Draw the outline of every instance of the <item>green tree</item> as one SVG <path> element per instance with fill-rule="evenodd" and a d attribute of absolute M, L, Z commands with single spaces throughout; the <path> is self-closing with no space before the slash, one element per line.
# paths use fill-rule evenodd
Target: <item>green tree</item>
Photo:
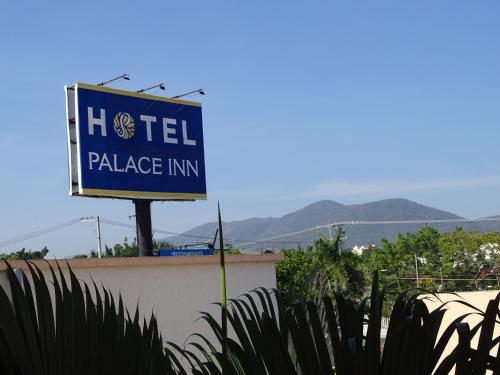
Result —
<path fill-rule="evenodd" d="M 423 274 L 434 275 L 440 272 L 441 264 L 439 245 L 440 234 L 437 229 L 426 226 L 418 231 L 413 235 L 409 235 L 411 251 L 418 256 L 419 268 Z"/>
<path fill-rule="evenodd" d="M 443 273 L 452 277 L 461 276 L 469 278 L 473 278 L 478 272 L 480 267 L 485 264 L 500 265 L 500 232 L 489 232 L 483 233 L 475 231 L 464 231 L 462 227 L 457 227 L 453 232 L 443 233 L 439 243 L 442 260 Z M 469 282 L 459 281 L 447 281 L 448 286 L 457 289 L 469 289 L 476 286 Z"/>
<path fill-rule="evenodd" d="M 227 247 L 229 248 L 224 248 L 224 254 L 231 255 L 236 255 L 241 254 L 240 250 L 231 246 Z M 213 252 L 213 254 L 219 254 L 219 249 L 214 249 Z"/>
<path fill-rule="evenodd" d="M 317 253 L 310 247 L 304 251 L 299 249 L 283 250 L 284 259 L 276 264 L 276 271 L 277 289 L 285 295 L 290 302 L 302 295 L 309 284 L 313 271 L 319 267 L 320 261 Z"/>
<path fill-rule="evenodd" d="M 368 272 L 380 271 L 381 281 L 386 284 L 393 281 L 397 281 L 402 289 L 415 286 L 414 281 L 404 281 L 405 278 L 415 278 L 416 274 L 415 265 L 415 255 L 417 260 L 420 282 L 420 286 L 432 290 L 466 290 L 475 288 L 474 277 L 482 264 L 500 265 L 500 232 L 490 232 L 464 231 L 462 227 L 457 227 L 451 232 L 440 233 L 434 228 L 426 226 L 415 233 L 399 234 L 394 242 L 383 239 L 380 248 L 375 249 L 363 257 L 363 261 Z M 450 278 L 465 279 L 470 280 L 445 280 Z"/>
<path fill-rule="evenodd" d="M 133 242 L 129 243 L 128 237 L 124 237 L 123 243 L 118 243 L 112 246 L 105 245 L 104 251 L 101 257 L 134 257 L 138 256 L 138 250 L 137 241 L 134 237 L 132 241 Z M 153 238 L 153 249 L 157 249 L 161 247 L 174 248 L 175 246 L 167 241 L 158 241 Z M 96 250 L 91 250 L 90 255 L 93 258 L 99 257 Z"/>
<path fill-rule="evenodd" d="M 300 249 L 283 250 L 284 260 L 276 264 L 278 290 L 286 295 L 289 302 L 306 297 L 311 294 L 340 292 L 353 298 L 359 298 L 365 290 L 365 278 L 362 259 L 343 249 L 343 242 L 344 232 L 342 228 L 338 227 L 334 237 L 330 240 L 320 236 L 313 246 L 308 246 L 304 252 Z"/>
<path fill-rule="evenodd" d="M 45 246 L 42 249 L 37 251 L 27 250 L 24 247 L 20 250 L 7 254 L 0 254 L 0 258 L 2 259 L 11 260 L 27 260 L 44 259 L 50 250 Z"/>

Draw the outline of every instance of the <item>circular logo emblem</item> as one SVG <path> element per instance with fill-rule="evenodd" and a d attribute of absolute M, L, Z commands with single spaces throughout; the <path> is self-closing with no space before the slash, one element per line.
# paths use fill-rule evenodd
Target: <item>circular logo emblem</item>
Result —
<path fill-rule="evenodd" d="M 113 125 L 114 129 L 118 136 L 124 139 L 129 139 L 133 137 L 135 133 L 135 124 L 133 118 L 127 113 L 122 112 L 118 112 L 114 118 Z"/>

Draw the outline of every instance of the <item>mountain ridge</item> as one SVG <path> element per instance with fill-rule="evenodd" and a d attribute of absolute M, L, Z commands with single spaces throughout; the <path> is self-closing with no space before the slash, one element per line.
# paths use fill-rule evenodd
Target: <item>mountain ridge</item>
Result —
<path fill-rule="evenodd" d="M 362 221 L 388 221 L 464 219 L 453 213 L 424 205 L 404 198 L 390 198 L 371 202 L 347 205 L 331 200 L 322 200 L 314 202 L 294 211 L 279 217 L 255 217 L 234 221 L 224 222 L 224 237 L 235 247 L 241 247 L 245 251 L 255 251 L 277 248 L 303 247 L 314 242 L 320 234 L 328 237 L 329 233 L 327 228 L 317 231 L 311 231 L 283 237 L 281 235 L 339 222 Z M 393 241 L 399 233 L 414 232 L 426 224 L 404 224 L 360 225 L 344 225 L 347 237 L 345 243 L 346 247 L 351 247 L 357 244 L 379 244 L 382 237 Z M 212 238 L 218 226 L 217 222 L 213 221 L 197 226 L 183 233 L 183 236 L 170 237 L 165 239 L 177 245 L 187 244 L 203 237 Z M 500 222 L 483 222 L 460 223 L 466 230 L 500 230 Z M 439 231 L 449 231 L 454 229 L 457 223 L 432 223 Z M 276 237 L 276 240 L 265 242 L 259 241 L 252 244 L 245 244 L 244 241 L 254 241 Z"/>

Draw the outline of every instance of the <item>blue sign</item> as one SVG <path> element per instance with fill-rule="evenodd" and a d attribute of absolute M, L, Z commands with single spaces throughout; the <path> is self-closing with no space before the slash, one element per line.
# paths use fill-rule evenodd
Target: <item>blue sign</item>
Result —
<path fill-rule="evenodd" d="M 213 250 L 206 248 L 202 248 L 198 249 L 161 249 L 158 251 L 158 255 L 161 256 L 200 256 L 211 255 L 213 254 Z"/>
<path fill-rule="evenodd" d="M 67 98 L 68 129 L 70 164 L 70 194 L 75 195 L 161 200 L 183 200 L 206 199 L 206 185 L 201 104 L 192 102 L 77 83 L 73 88 L 66 88 Z"/>

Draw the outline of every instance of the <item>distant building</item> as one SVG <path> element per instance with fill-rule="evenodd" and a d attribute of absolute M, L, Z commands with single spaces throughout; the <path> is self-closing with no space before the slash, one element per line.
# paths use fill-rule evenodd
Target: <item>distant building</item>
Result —
<path fill-rule="evenodd" d="M 366 252 L 371 250 L 377 246 L 373 244 L 368 244 L 366 245 L 356 245 L 352 248 L 351 253 L 352 253 L 359 256 L 363 255 Z"/>

